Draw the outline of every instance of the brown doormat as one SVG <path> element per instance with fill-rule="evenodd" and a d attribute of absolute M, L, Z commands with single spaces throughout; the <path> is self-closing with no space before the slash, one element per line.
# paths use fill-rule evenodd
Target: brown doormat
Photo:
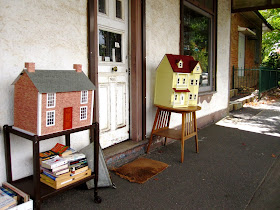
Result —
<path fill-rule="evenodd" d="M 122 178 L 129 180 L 131 182 L 142 183 L 140 184 L 144 183 L 151 178 L 161 172 L 169 166 L 165 163 L 158 161 L 145 158 L 140 158 L 135 160 L 134 161 L 124 165 L 119 168 L 115 169 L 113 169 L 114 172 Z"/>

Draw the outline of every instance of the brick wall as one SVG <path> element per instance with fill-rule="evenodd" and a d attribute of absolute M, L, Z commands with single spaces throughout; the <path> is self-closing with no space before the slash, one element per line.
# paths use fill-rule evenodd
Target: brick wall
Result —
<path fill-rule="evenodd" d="M 14 126 L 19 128 L 33 133 L 37 133 L 37 104 L 38 92 L 36 88 L 31 81 L 26 73 L 23 73 L 23 74 L 17 82 L 16 82 L 14 90 Z"/>
<path fill-rule="evenodd" d="M 261 55 L 261 25 L 257 25 L 253 22 L 249 20 L 241 14 L 239 13 L 233 13 L 231 17 L 231 46 L 230 53 L 231 51 L 230 64 L 230 86 L 232 89 L 232 67 L 238 68 L 238 41 L 239 37 L 238 26 L 245 27 L 252 29 L 256 29 L 257 30 L 258 40 L 252 40 L 248 39 L 248 36 L 245 36 L 245 69 L 256 68 L 258 68 L 261 62 L 261 56 L 259 56 L 259 58 L 258 62 L 255 61 L 256 47 L 256 41 L 258 45 L 259 43 L 259 55 Z M 250 86 L 251 86 L 255 84 L 251 84 Z"/>
<path fill-rule="evenodd" d="M 83 126 L 90 125 L 91 121 L 91 117 L 92 91 L 88 91 L 88 103 L 84 104 L 81 104 L 81 94 L 80 90 L 75 92 L 57 93 L 56 94 L 56 106 L 53 108 L 47 108 L 46 101 L 47 103 L 47 95 L 46 93 L 42 94 L 42 110 L 41 131 L 41 135 L 61 131 L 63 130 L 63 120 L 64 108 L 71 107 L 73 108 L 72 113 L 72 128 L 82 127 Z M 56 125 L 47 127 L 46 124 L 46 112 L 49 111 L 53 111 L 51 110 L 55 110 L 55 124 Z M 83 106 L 87 106 L 87 119 L 85 120 L 80 120 L 80 107 L 82 107 Z"/>

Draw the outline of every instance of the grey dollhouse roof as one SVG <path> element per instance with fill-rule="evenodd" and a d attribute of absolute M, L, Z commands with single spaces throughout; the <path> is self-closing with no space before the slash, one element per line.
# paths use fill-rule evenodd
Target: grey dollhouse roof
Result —
<path fill-rule="evenodd" d="M 35 70 L 35 72 L 31 73 L 26 70 L 23 70 L 23 71 L 13 83 L 14 84 L 15 84 L 22 74 L 24 72 L 26 73 L 40 93 L 46 93 L 67 92 L 87 90 L 93 90 L 96 88 L 86 75 L 82 72 L 77 72 L 74 70 Z"/>

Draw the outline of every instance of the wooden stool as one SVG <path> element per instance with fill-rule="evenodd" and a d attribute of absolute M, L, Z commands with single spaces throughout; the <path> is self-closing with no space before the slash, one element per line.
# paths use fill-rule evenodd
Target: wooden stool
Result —
<path fill-rule="evenodd" d="M 196 119 L 196 112 L 197 110 L 201 110 L 201 107 L 197 106 L 190 107 L 184 108 L 179 108 L 167 107 L 158 105 L 154 105 L 157 107 L 157 110 L 155 118 L 151 135 L 147 149 L 147 153 L 148 153 L 152 142 L 153 135 L 155 135 L 165 137 L 165 146 L 166 144 L 166 139 L 169 138 L 181 141 L 181 161 L 183 164 L 184 158 L 184 141 L 194 136 L 195 136 L 196 152 L 199 153 L 198 146 L 197 124 Z M 173 112 L 182 114 L 182 125 L 180 130 L 173 129 L 169 128 L 170 120 L 172 111 Z"/>

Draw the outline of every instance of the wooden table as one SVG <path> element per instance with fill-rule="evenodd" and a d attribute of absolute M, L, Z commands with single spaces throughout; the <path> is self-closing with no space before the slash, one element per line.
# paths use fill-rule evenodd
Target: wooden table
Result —
<path fill-rule="evenodd" d="M 162 136 L 160 137 L 165 137 L 165 145 L 166 143 L 166 138 L 169 138 L 181 141 L 181 161 L 183 164 L 184 158 L 184 141 L 194 136 L 195 136 L 195 140 L 196 150 L 197 154 L 199 152 L 198 147 L 197 123 L 196 120 L 196 111 L 201 110 L 201 107 L 197 106 L 195 106 L 184 108 L 179 108 L 167 107 L 159 105 L 155 105 L 157 108 L 157 110 L 155 118 L 151 135 L 147 149 L 147 153 L 148 153 L 152 142 L 153 135 Z M 171 115 L 172 112 L 182 114 L 182 122 L 181 129 L 173 129 L 169 128 L 170 121 Z"/>

